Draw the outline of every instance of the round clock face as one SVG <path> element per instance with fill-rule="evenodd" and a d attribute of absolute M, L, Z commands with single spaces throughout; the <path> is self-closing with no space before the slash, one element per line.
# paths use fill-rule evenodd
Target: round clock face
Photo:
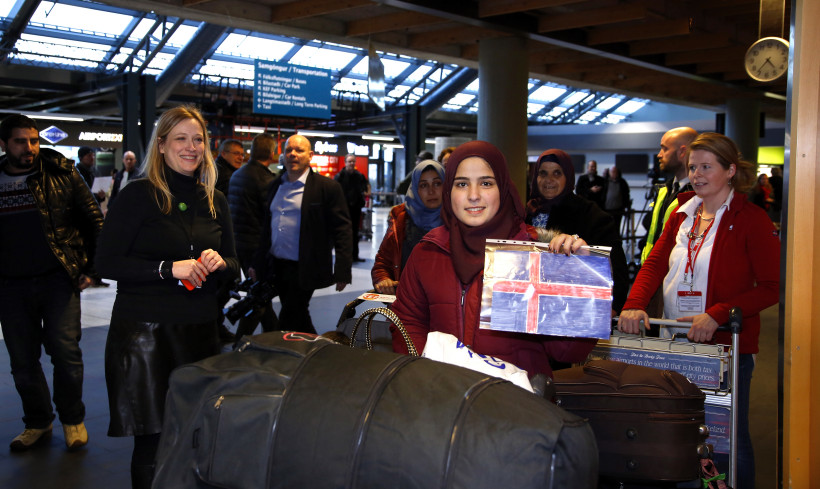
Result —
<path fill-rule="evenodd" d="M 757 81 L 766 82 L 771 82 L 781 77 L 788 70 L 789 50 L 789 44 L 786 40 L 776 37 L 765 37 L 755 42 L 747 51 L 745 58 L 745 68 L 750 77 Z"/>

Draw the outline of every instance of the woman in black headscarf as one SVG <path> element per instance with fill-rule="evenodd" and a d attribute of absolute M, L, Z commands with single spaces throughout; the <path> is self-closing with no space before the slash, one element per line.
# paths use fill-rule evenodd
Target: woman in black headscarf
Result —
<path fill-rule="evenodd" d="M 626 300 L 629 284 L 626 260 L 618 230 L 612 218 L 591 201 L 573 193 L 575 178 L 575 174 L 571 159 L 567 153 L 558 149 L 549 149 L 540 155 L 532 182 L 532 189 L 533 198 L 527 202 L 526 222 L 538 228 L 557 229 L 564 233 L 577 235 L 591 245 L 612 247 L 610 258 L 613 275 L 613 316 L 620 312 Z"/>
<path fill-rule="evenodd" d="M 550 358 L 569 363 L 583 360 L 595 344 L 595 340 L 504 332 L 479 328 L 485 245 L 487 238 L 536 241 L 535 228 L 524 223 L 524 209 L 517 192 L 510 179 L 506 161 L 501 152 L 488 142 L 473 141 L 457 147 L 447 163 L 442 199 L 442 218 L 444 225 L 431 230 L 414 249 L 403 272 L 393 309 L 402 321 L 418 351 L 423 351 L 428 332 L 439 331 L 453 335 L 477 353 L 494 356 L 526 370 L 530 376 L 540 373 L 550 374 Z M 550 248 L 575 251 L 584 244 L 583 240 L 564 234 L 551 239 Z M 394 350 L 407 353 L 400 335 L 394 335 Z"/>

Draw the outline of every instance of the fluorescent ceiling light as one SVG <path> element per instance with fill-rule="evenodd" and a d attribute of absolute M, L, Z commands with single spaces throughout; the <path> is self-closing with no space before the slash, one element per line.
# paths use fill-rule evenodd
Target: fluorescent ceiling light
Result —
<path fill-rule="evenodd" d="M 34 114 L 29 114 L 28 117 L 35 119 L 51 120 L 70 121 L 80 122 L 86 120 L 82 117 L 76 116 L 52 115 Z"/>
<path fill-rule="evenodd" d="M 325 132 L 309 131 L 298 131 L 297 133 L 300 135 L 307 137 L 315 137 L 330 138 L 334 138 L 336 135 L 332 133 Z"/>
<path fill-rule="evenodd" d="M 405 147 L 401 144 L 385 144 L 384 147 L 387 148 L 391 148 L 398 149 L 403 148 Z"/>
<path fill-rule="evenodd" d="M 436 140 L 434 139 L 425 139 L 425 144 L 436 144 Z"/>
<path fill-rule="evenodd" d="M 394 137 L 389 136 L 373 135 L 363 135 L 362 134 L 361 139 L 365 140 L 384 141 L 392 141 L 396 138 Z"/>
<path fill-rule="evenodd" d="M 262 133 L 265 131 L 263 127 L 249 126 L 247 127 L 235 126 L 235 132 L 248 133 Z"/>

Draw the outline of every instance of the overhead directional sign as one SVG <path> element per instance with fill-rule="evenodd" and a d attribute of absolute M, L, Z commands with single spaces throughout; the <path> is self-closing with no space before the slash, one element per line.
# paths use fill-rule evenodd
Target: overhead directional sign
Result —
<path fill-rule="evenodd" d="M 253 112 L 259 114 L 281 115 L 310 118 L 329 119 L 331 115 L 331 74 L 329 70 L 290 64 L 283 64 L 267 61 L 255 60 L 254 107 Z"/>

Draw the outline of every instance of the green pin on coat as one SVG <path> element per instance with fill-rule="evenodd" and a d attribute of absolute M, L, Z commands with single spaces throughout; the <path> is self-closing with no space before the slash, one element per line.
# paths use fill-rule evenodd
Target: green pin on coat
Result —
<path fill-rule="evenodd" d="M 178 205 L 179 210 L 184 212 L 185 211 L 189 208 L 188 207 L 186 203 L 182 202 L 181 201 Z"/>

